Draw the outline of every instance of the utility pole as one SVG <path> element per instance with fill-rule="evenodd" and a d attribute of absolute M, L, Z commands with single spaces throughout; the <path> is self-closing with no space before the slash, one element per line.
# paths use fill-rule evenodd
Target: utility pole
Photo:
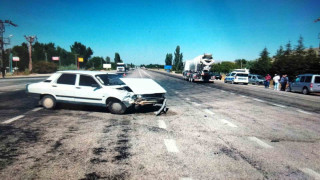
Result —
<path fill-rule="evenodd" d="M 4 55 L 4 46 L 5 44 L 9 44 L 9 43 L 4 41 L 4 39 L 5 25 L 11 26 L 9 25 L 11 25 L 15 27 L 19 26 L 13 23 L 13 22 L 9 20 L 5 20 L 5 21 L 0 20 L 0 66 L 3 67 L 4 65 L 4 57 L 3 59 Z"/>
<path fill-rule="evenodd" d="M 38 38 L 35 36 L 25 36 L 27 35 L 24 36 L 27 41 L 28 41 L 29 45 L 28 48 L 29 46 L 29 71 L 32 72 L 32 43 Z"/>

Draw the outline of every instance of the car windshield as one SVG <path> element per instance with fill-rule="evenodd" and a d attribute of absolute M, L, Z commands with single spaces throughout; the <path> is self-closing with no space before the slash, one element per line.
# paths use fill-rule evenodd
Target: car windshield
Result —
<path fill-rule="evenodd" d="M 124 85 L 124 82 L 123 82 L 119 79 L 122 78 L 122 75 L 116 74 L 99 74 L 101 75 L 96 75 L 96 77 L 100 82 L 101 83 L 104 85 L 108 86 L 109 85 Z"/>

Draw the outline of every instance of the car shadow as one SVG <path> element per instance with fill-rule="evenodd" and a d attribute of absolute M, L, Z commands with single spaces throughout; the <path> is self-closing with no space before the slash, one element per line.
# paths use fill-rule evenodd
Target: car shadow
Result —
<path fill-rule="evenodd" d="M 67 110 L 80 111 L 93 112 L 97 112 L 110 113 L 108 109 L 105 107 L 99 106 L 85 105 L 75 104 L 61 103 L 57 103 L 56 107 L 54 108 L 57 110 Z M 138 109 L 133 108 L 135 107 L 130 107 L 126 110 L 125 114 L 135 114 L 155 112 L 159 110 L 161 108 L 158 106 L 147 105 L 142 107 L 141 107 Z"/>

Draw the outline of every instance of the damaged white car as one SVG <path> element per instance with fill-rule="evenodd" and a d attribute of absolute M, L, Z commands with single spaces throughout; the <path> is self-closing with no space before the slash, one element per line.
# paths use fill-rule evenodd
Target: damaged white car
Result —
<path fill-rule="evenodd" d="M 107 107 L 111 113 L 118 114 L 124 114 L 129 107 L 138 108 L 145 105 L 159 105 L 163 108 L 166 102 L 165 96 L 166 90 L 157 83 L 151 79 L 137 78 L 122 78 L 119 75 L 115 74 L 97 71 L 58 71 L 46 80 L 42 82 L 30 84 L 26 85 L 26 92 L 31 93 L 40 94 L 40 104 L 47 109 L 53 109 L 57 102 L 76 103 L 102 106 Z"/>

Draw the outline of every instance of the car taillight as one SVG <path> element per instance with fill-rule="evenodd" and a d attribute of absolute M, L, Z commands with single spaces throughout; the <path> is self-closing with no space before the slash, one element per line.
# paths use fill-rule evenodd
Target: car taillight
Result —
<path fill-rule="evenodd" d="M 313 83 L 310 83 L 310 88 L 313 88 Z"/>

